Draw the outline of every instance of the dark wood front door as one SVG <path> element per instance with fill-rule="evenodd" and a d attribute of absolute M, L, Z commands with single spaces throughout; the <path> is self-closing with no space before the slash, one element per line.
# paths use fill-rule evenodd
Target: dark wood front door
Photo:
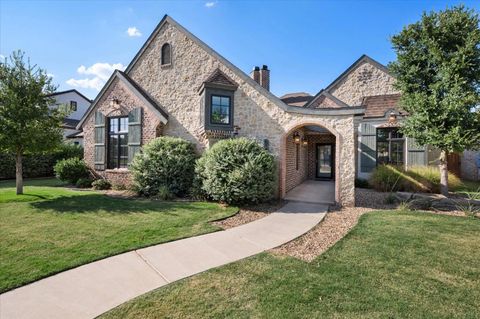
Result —
<path fill-rule="evenodd" d="M 323 179 L 333 179 L 335 174 L 334 173 L 334 144 L 322 144 L 318 143 L 320 144 L 316 144 L 316 178 Z"/>

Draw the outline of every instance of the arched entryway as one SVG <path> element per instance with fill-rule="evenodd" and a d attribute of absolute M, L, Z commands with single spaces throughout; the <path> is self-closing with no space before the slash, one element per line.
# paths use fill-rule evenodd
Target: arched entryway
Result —
<path fill-rule="evenodd" d="M 280 187 L 281 197 L 290 200 L 299 200 L 308 202 L 329 203 L 340 203 L 339 189 L 341 181 L 340 174 L 339 156 L 340 152 L 340 135 L 335 131 L 317 123 L 302 123 L 291 127 L 284 135 L 282 141 L 280 180 Z"/>

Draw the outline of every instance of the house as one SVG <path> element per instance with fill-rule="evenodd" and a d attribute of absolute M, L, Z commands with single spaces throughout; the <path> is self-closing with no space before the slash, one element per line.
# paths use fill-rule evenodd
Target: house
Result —
<path fill-rule="evenodd" d="M 294 93 L 278 98 L 269 91 L 270 71 L 266 65 L 256 67 L 247 75 L 171 18 L 165 16 L 130 63 L 124 72 L 116 70 L 112 75 L 79 123 L 77 129 L 83 129 L 85 145 L 85 160 L 100 175 L 116 183 L 129 183 L 128 164 L 143 145 L 156 137 L 163 135 L 177 136 L 193 142 L 200 153 L 220 139 L 243 136 L 254 139 L 275 155 L 278 162 L 278 193 L 281 198 L 308 179 L 325 180 L 334 188 L 335 202 L 347 206 L 354 205 L 355 177 L 367 177 L 378 163 L 392 163 L 408 165 L 422 165 L 428 163 L 428 150 L 398 132 L 398 123 L 405 115 L 397 106 L 399 95 L 393 86 L 395 80 L 384 66 L 367 56 L 362 56 L 326 88 L 321 90 L 314 96 L 304 93 Z"/>
<path fill-rule="evenodd" d="M 81 130 L 77 130 L 76 128 L 81 119 L 90 106 L 92 101 L 75 89 L 63 91 L 52 93 L 48 96 L 55 99 L 55 103 L 50 107 L 63 107 L 71 111 L 68 117 L 64 119 L 62 127 L 64 140 L 79 145 L 83 145 L 83 136 Z"/>

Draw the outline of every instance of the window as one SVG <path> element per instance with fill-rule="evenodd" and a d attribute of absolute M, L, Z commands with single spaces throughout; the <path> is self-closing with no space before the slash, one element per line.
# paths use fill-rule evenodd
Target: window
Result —
<path fill-rule="evenodd" d="M 161 65 L 170 65 L 171 63 L 171 48 L 170 44 L 166 43 L 162 46 L 161 51 Z"/>
<path fill-rule="evenodd" d="M 399 132 L 397 128 L 382 128 L 376 130 L 377 134 L 376 139 L 377 143 L 376 147 L 377 151 L 377 164 L 384 164 L 403 165 L 404 161 L 404 142 L 405 140 L 403 134 Z"/>
<path fill-rule="evenodd" d="M 70 101 L 70 109 L 73 111 L 77 111 L 77 102 L 75 101 Z"/>
<path fill-rule="evenodd" d="M 128 117 L 115 117 L 109 118 L 108 125 L 109 123 L 108 136 L 108 152 L 107 156 L 108 160 L 108 168 L 126 168 L 128 160 Z"/>
<path fill-rule="evenodd" d="M 210 120 L 211 124 L 217 124 L 230 125 L 231 102 L 231 98 L 229 96 L 211 95 L 211 101 Z"/>

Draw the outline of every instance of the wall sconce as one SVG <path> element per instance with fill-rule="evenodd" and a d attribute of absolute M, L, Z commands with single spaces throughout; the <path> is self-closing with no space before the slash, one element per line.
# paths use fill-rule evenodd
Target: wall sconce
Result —
<path fill-rule="evenodd" d="M 305 148 L 308 144 L 308 142 L 306 138 L 303 138 L 302 140 L 302 144 Z"/>
<path fill-rule="evenodd" d="M 301 142 L 301 138 L 299 133 L 298 132 L 298 131 L 293 134 L 293 139 L 295 144 L 300 144 Z"/>
<path fill-rule="evenodd" d="M 242 129 L 238 126 L 236 124 L 233 128 L 233 136 L 236 137 L 238 136 L 239 132 L 240 129 Z"/>

